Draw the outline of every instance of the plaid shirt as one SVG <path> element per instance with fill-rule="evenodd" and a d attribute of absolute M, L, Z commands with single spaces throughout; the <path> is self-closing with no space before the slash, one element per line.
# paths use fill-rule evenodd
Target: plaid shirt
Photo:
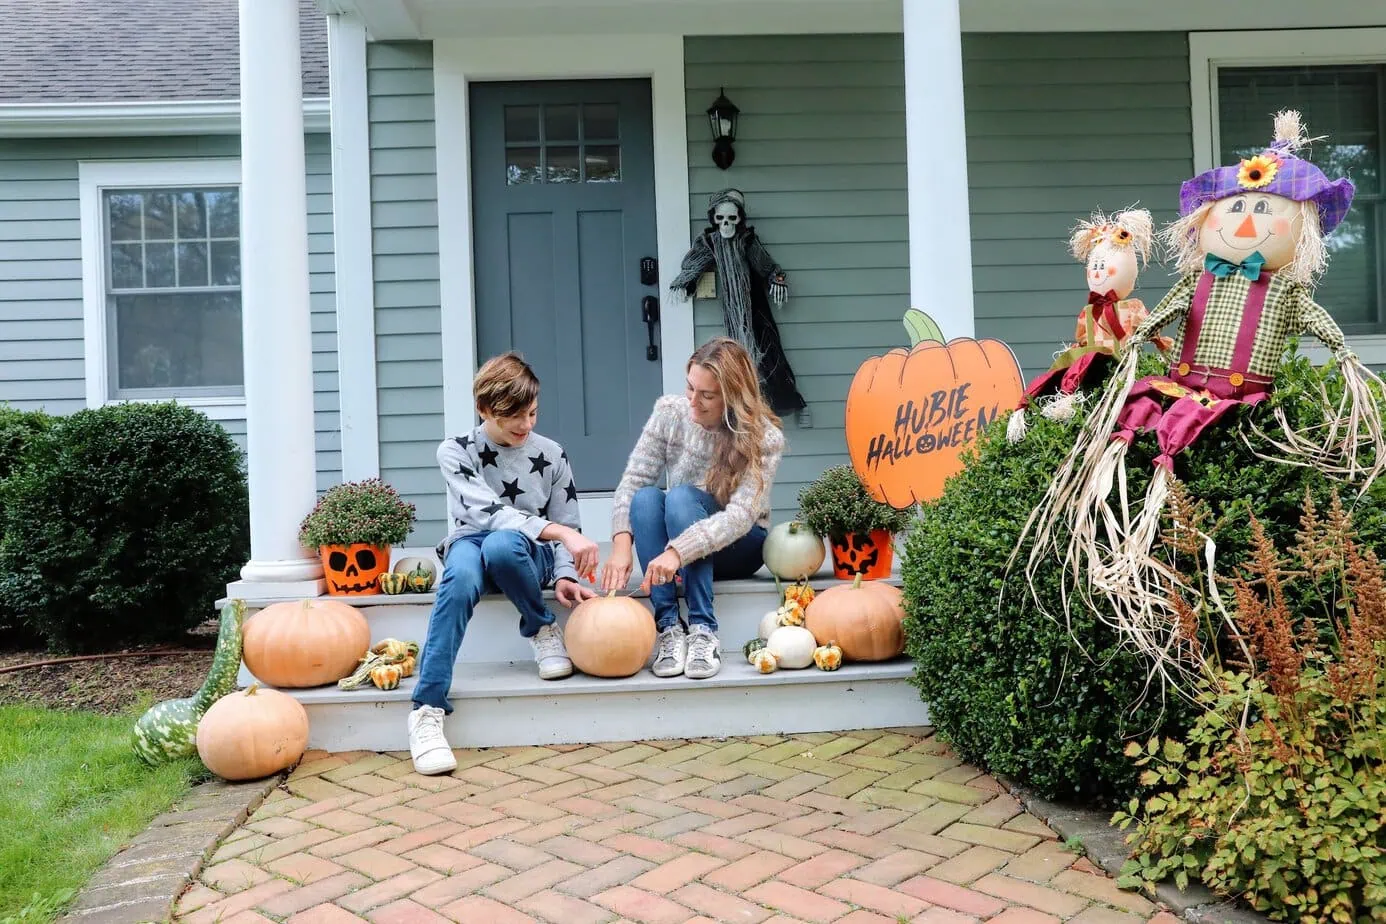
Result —
<path fill-rule="evenodd" d="M 1276 375 L 1290 335 L 1310 332 L 1337 355 L 1347 350 L 1343 333 L 1324 308 L 1314 302 L 1304 286 L 1280 276 L 1271 277 L 1248 368 L 1241 371 L 1272 378 Z M 1213 281 L 1194 358 L 1194 364 L 1221 369 L 1231 369 L 1235 344 L 1251 283 L 1239 272 Z M 1178 362 L 1182 353 L 1185 330 L 1185 323 L 1202 270 L 1186 274 L 1168 292 L 1131 339 L 1138 344 L 1146 341 L 1176 318 L 1181 321 L 1172 349 L 1168 354 L 1171 362 Z"/>

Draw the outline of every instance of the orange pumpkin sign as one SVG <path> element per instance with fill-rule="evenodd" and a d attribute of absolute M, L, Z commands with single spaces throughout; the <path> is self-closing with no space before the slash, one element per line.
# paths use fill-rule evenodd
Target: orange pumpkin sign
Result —
<path fill-rule="evenodd" d="M 946 343 L 938 325 L 922 311 L 910 309 L 903 320 L 911 338 L 911 349 L 896 349 L 868 359 L 859 368 L 850 387 L 845 414 L 846 439 L 854 470 L 872 497 L 900 509 L 940 497 L 946 479 L 961 469 L 960 452 L 1003 411 L 1015 407 L 1025 389 L 1020 367 L 1008 344 L 992 339 L 956 338 Z"/>

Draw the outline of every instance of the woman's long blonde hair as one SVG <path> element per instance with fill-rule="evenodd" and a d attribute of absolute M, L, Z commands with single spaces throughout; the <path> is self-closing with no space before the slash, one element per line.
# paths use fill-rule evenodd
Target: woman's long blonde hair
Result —
<path fill-rule="evenodd" d="M 723 427 L 717 433 L 717 444 L 706 481 L 707 491 L 723 506 L 745 477 L 755 477 L 763 487 L 765 477 L 761 467 L 761 446 L 767 427 L 781 427 L 780 419 L 767 404 L 761 392 L 758 376 L 748 352 L 735 340 L 729 337 L 716 337 L 698 348 L 690 358 L 685 371 L 696 365 L 706 368 L 719 382 L 724 403 Z"/>

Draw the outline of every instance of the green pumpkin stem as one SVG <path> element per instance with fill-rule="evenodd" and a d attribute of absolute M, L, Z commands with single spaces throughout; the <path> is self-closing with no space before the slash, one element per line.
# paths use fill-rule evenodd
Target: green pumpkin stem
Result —
<path fill-rule="evenodd" d="M 259 681 L 254 681 L 249 688 L 245 691 L 245 696 L 250 696 L 255 695 L 259 687 Z"/>
<path fill-rule="evenodd" d="M 911 348 L 926 341 L 946 343 L 946 339 L 939 325 L 928 315 L 919 309 L 911 308 L 905 312 L 903 322 L 910 337 Z"/>
<path fill-rule="evenodd" d="M 859 589 L 862 583 L 863 578 L 863 574 L 859 571 L 855 576 L 852 587 L 855 589 Z"/>

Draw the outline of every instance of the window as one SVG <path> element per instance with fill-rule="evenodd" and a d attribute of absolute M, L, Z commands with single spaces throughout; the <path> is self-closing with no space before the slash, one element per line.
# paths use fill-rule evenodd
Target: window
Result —
<path fill-rule="evenodd" d="M 1190 47 L 1195 165 L 1197 172 L 1261 150 L 1271 141 L 1273 113 L 1290 107 L 1301 112 L 1311 138 L 1325 136 L 1300 153 L 1324 169 L 1328 177 L 1350 176 L 1357 189 L 1347 218 L 1324 240 L 1330 254 L 1329 267 L 1316 288 L 1315 298 L 1330 312 L 1364 360 L 1374 364 L 1386 362 L 1386 202 L 1383 198 L 1382 180 L 1386 157 L 1386 29 L 1366 29 L 1201 33 L 1190 34 Z M 1323 348 L 1312 342 L 1305 348 L 1317 361 Z"/>
<path fill-rule="evenodd" d="M 614 104 L 580 103 L 504 107 L 507 185 L 541 183 L 593 183 L 620 182 L 621 170 L 618 107 Z"/>
<path fill-rule="evenodd" d="M 244 408 L 242 331 L 239 167 L 235 162 L 201 161 L 81 164 L 82 229 L 88 403 L 94 405 L 113 400 L 175 400 L 202 407 Z"/>

